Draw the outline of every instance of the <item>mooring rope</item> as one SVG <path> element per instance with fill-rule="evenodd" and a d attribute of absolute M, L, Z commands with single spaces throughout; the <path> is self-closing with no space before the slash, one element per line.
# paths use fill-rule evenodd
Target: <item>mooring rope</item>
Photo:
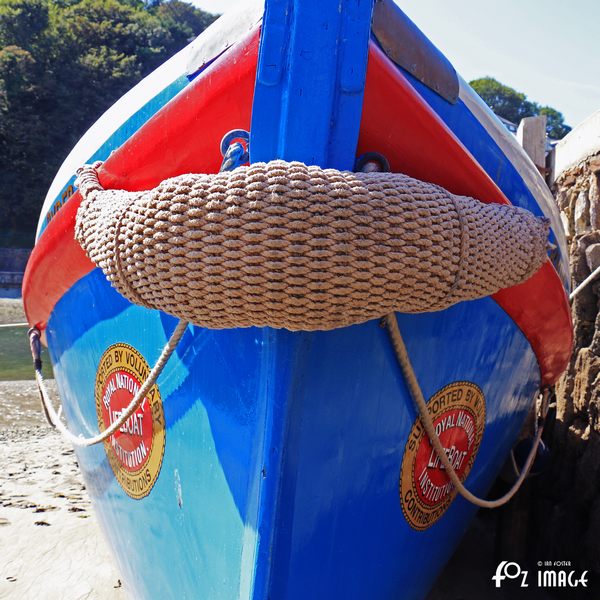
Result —
<path fill-rule="evenodd" d="M 599 266 L 571 292 L 569 298 L 571 301 L 582 291 L 590 284 L 593 282 L 600 273 L 600 266 Z"/>
<path fill-rule="evenodd" d="M 28 327 L 29 323 L 24 322 L 26 323 L 14 323 L 4 324 L 0 324 L 0 328 L 9 328 Z"/>
<path fill-rule="evenodd" d="M 166 364 L 182 337 L 188 325 L 186 321 L 180 320 L 163 349 L 154 366 L 134 397 L 115 422 L 98 434 L 87 438 L 71 432 L 61 419 L 60 411 L 57 413 L 50 399 L 42 372 L 42 365 L 40 355 L 40 331 L 35 328 L 30 329 L 29 334 L 32 351 L 36 379 L 44 411 L 48 422 L 76 447 L 87 447 L 101 443 L 105 441 L 122 427 L 144 400 L 162 372 Z"/>
<path fill-rule="evenodd" d="M 484 508 L 496 508 L 507 503 L 518 491 L 532 468 L 542 436 L 544 423 L 548 405 L 549 388 L 543 389 L 538 416 L 538 425 L 533 444 L 521 473 L 509 491 L 501 497 L 495 500 L 487 500 L 476 496 L 465 487 L 453 467 L 437 434 L 424 397 L 416 376 L 400 331 L 395 314 L 388 314 L 385 318 L 385 323 L 389 333 L 396 356 L 408 388 L 418 410 L 422 424 L 437 455 L 445 469 L 447 475 L 459 494 L 466 500 L 477 506 Z"/>

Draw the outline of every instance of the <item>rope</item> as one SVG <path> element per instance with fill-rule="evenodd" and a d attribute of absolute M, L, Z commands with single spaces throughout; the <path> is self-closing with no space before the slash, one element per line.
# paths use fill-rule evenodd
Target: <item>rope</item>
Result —
<path fill-rule="evenodd" d="M 571 301 L 582 291 L 591 283 L 593 282 L 596 277 L 600 274 L 600 265 L 582 282 L 572 291 L 569 297 Z"/>
<path fill-rule="evenodd" d="M 533 444 L 521 473 L 509 491 L 501 497 L 495 500 L 487 500 L 476 496 L 465 487 L 456 473 L 436 432 L 424 397 L 413 368 L 397 322 L 395 314 L 388 314 L 385 318 L 385 323 L 387 327 L 397 359 L 402 371 L 405 381 L 418 410 L 422 424 L 437 455 L 445 469 L 447 475 L 459 494 L 466 500 L 477 506 L 484 508 L 494 508 L 504 505 L 517 493 L 530 471 L 537 453 L 543 431 L 543 422 L 546 415 L 549 390 L 545 389 L 543 393 L 537 431 Z"/>
<path fill-rule="evenodd" d="M 29 325 L 29 323 L 12 323 L 8 324 L 0 324 L 0 328 L 11 328 L 24 327 L 28 327 Z"/>
<path fill-rule="evenodd" d="M 88 447 L 105 441 L 122 427 L 140 405 L 162 372 L 164 367 L 184 334 L 188 323 L 180 320 L 163 349 L 157 361 L 137 393 L 117 420 L 113 422 L 110 426 L 95 436 L 85 438 L 81 435 L 73 434 L 62 421 L 59 413 L 57 413 L 49 397 L 41 369 L 41 360 L 39 356 L 39 341 L 40 331 L 33 327 L 29 333 L 34 359 L 35 376 L 47 421 L 75 446 L 80 447 Z"/>
<path fill-rule="evenodd" d="M 114 287 L 132 302 L 172 314 L 203 327 L 215 329 L 267 326 L 292 330 L 327 330 L 362 322 L 396 311 L 411 313 L 441 310 L 461 301 L 485 297 L 526 280 L 546 262 L 548 222 L 519 207 L 485 203 L 453 194 L 441 187 L 397 173 L 354 173 L 308 166 L 298 162 L 274 161 L 243 166 L 216 174 L 187 174 L 164 181 L 155 188 L 144 192 L 102 189 L 95 166 L 82 168 L 77 182 L 83 199 L 77 214 L 76 237 L 90 258 L 101 268 Z M 223 163 L 235 165 L 233 151 L 241 152 L 242 145 L 233 143 L 231 159 Z"/>

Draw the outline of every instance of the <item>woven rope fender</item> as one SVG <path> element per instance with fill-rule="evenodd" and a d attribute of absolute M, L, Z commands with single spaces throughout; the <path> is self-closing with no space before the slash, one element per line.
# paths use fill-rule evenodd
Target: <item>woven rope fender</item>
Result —
<path fill-rule="evenodd" d="M 100 267 L 117 290 L 134 303 L 161 310 L 202 326 L 215 329 L 258 326 L 304 330 L 332 329 L 380 317 L 393 311 L 413 313 L 440 310 L 460 301 L 484 297 L 528 279 L 545 262 L 549 222 L 517 207 L 482 203 L 474 199 L 454 195 L 438 186 L 395 173 L 352 173 L 274 160 L 215 174 L 189 174 L 173 178 L 144 193 L 101 189 L 95 165 L 83 167 L 77 180 L 83 199 L 77 215 L 76 237 L 92 261 Z"/>

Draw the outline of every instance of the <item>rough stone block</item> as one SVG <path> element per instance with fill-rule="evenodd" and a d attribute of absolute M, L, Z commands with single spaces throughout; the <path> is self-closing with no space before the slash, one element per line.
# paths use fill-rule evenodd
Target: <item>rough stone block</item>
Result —
<path fill-rule="evenodd" d="M 586 190 L 581 190 L 578 195 L 575 203 L 574 216 L 574 225 L 575 233 L 580 235 L 589 231 L 590 231 L 589 202 L 588 195 Z"/>
<path fill-rule="evenodd" d="M 576 176 L 572 173 L 568 173 L 562 177 L 557 183 L 562 187 L 564 188 L 572 186 L 575 182 L 576 180 Z"/>
<path fill-rule="evenodd" d="M 569 195 L 567 191 L 565 190 L 561 190 L 556 193 L 556 202 L 561 211 L 563 211 L 568 207 L 569 201 Z"/>
<path fill-rule="evenodd" d="M 600 482 L 600 437 L 593 432 L 585 444 L 583 454 L 576 464 L 575 490 L 574 491 L 580 501 L 589 501 L 594 499 Z"/>
<path fill-rule="evenodd" d="M 586 262 L 590 270 L 590 274 L 592 272 L 600 266 L 600 243 L 596 243 L 586 247 L 585 252 Z"/>
<path fill-rule="evenodd" d="M 600 172 L 600 154 L 597 154 L 589 159 L 588 164 L 588 168 L 592 173 L 596 173 Z"/>
<path fill-rule="evenodd" d="M 600 373 L 600 357 L 596 356 L 587 348 L 583 348 L 578 354 L 575 367 L 575 377 L 573 391 L 573 403 L 576 413 L 587 415 L 587 409 L 593 394 L 598 392 L 594 388 L 594 382 Z"/>
<path fill-rule="evenodd" d="M 592 229 L 595 230 L 600 229 L 600 173 L 595 173 L 590 175 L 589 180 L 589 190 L 588 195 L 590 210 L 590 224 Z"/>
<path fill-rule="evenodd" d="M 597 489 L 595 499 L 589 511 L 589 519 L 586 520 L 586 526 L 584 532 L 585 537 L 583 546 L 584 552 L 585 566 L 589 568 L 596 573 L 600 573 L 600 552 L 598 552 L 598 541 L 600 538 L 600 494 Z"/>

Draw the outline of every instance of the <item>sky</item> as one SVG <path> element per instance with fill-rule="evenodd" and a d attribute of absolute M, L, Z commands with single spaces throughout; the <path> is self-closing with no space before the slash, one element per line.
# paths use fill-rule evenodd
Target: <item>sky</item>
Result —
<path fill-rule="evenodd" d="M 456 0 L 396 0 L 402 9 L 446 56 L 464 79 L 469 80 L 484 76 L 491 76 L 527 95 L 528 99 L 555 108 L 563 113 L 568 124 L 574 126 L 600 108 L 600 0 Z M 190 0 L 197 6 L 212 13 L 221 13 L 243 4 L 245 0 Z"/>

